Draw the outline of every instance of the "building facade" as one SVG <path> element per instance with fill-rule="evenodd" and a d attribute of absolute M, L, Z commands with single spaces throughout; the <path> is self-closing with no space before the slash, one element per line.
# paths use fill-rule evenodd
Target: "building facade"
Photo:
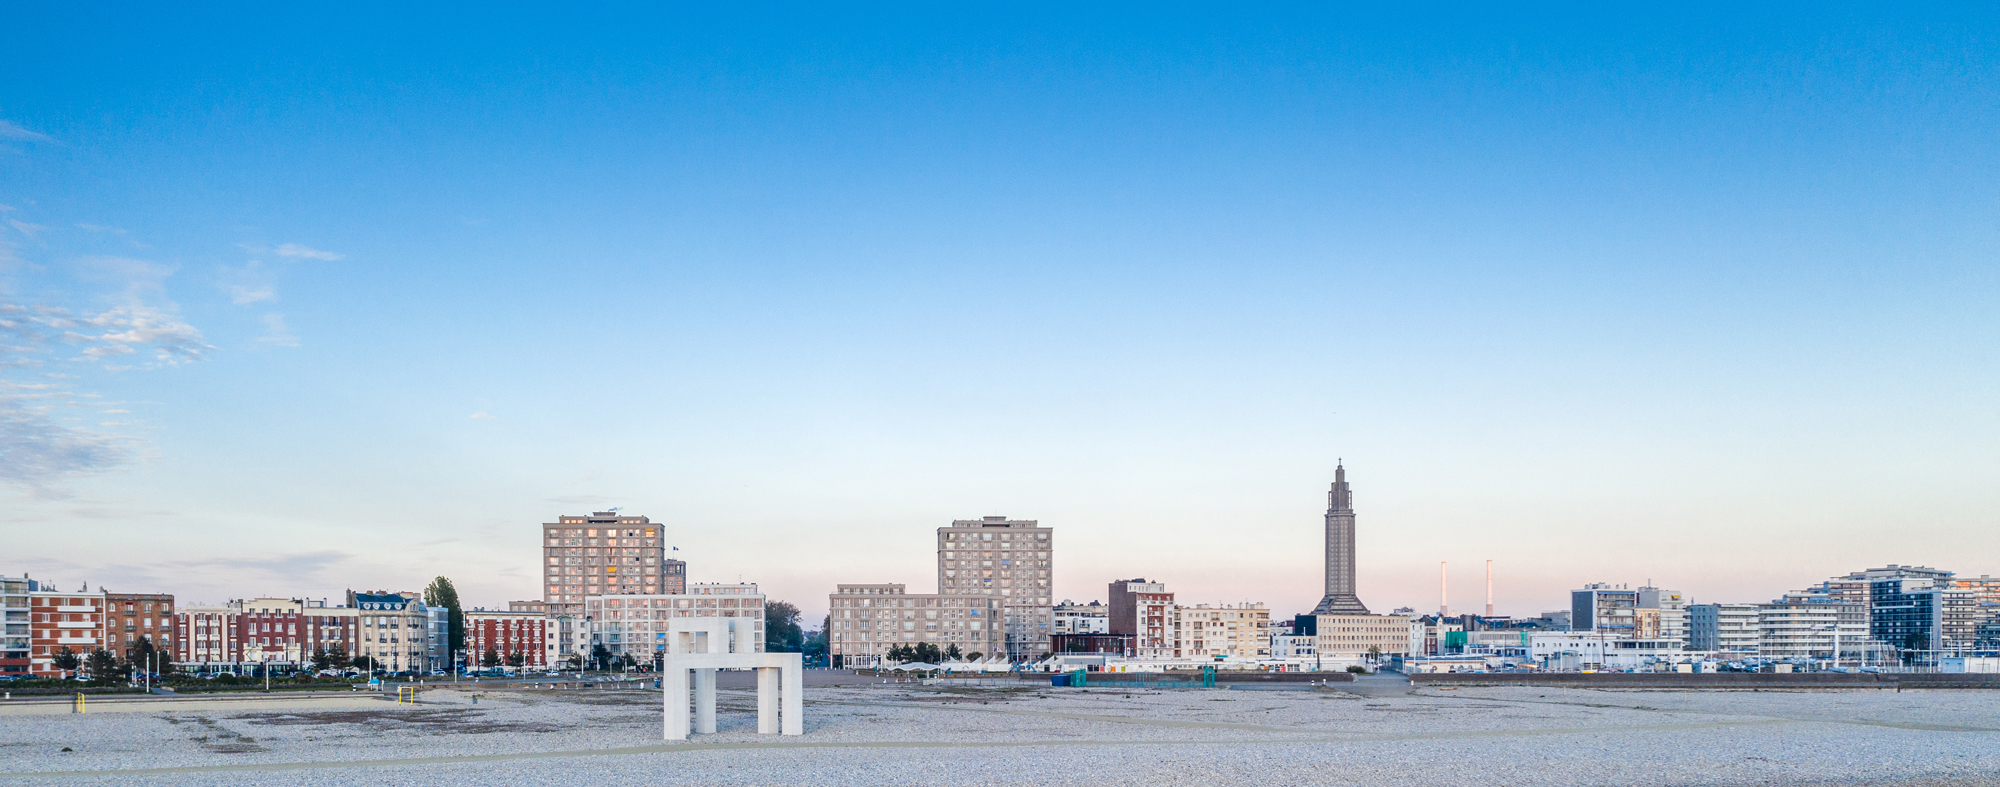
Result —
<path fill-rule="evenodd" d="M 25 576 L 17 578 L 0 576 L 0 627 L 0 664 L 0 675 L 24 676 L 29 673 L 32 649 L 31 612 L 30 594 L 37 586 L 37 582 Z"/>
<path fill-rule="evenodd" d="M 30 640 L 31 654 L 30 673 L 36 677 L 62 677 L 65 671 L 55 665 L 55 658 L 66 648 L 76 655 L 86 655 L 104 646 L 104 593 L 81 590 L 71 593 L 62 593 L 42 583 L 40 590 L 30 591 Z"/>
<path fill-rule="evenodd" d="M 1052 615 L 1053 633 L 1058 635 L 1077 634 L 1098 634 L 1109 633 L 1108 608 L 1095 600 L 1085 605 L 1066 600 L 1053 608 Z"/>
<path fill-rule="evenodd" d="M 582 616 L 586 598 L 599 595 L 669 595 L 685 590 L 686 564 L 668 559 L 662 526 L 643 516 L 622 516 L 615 512 L 594 512 L 587 516 L 559 516 L 557 522 L 542 524 L 544 599 L 548 615 L 556 622 L 550 651 L 567 654 L 587 648 Z"/>
<path fill-rule="evenodd" d="M 1172 610 L 1172 625 L 1175 657 L 1188 659 L 1233 658 L 1257 659 L 1270 657 L 1270 612 L 1260 603 L 1247 603 L 1238 605 L 1213 605 L 1175 606 Z"/>
<path fill-rule="evenodd" d="M 1760 637 L 1758 605 L 1746 603 L 1713 603 L 1688 606 L 1690 625 L 1690 646 L 1692 650 L 1718 653 L 1719 657 L 1727 658 L 1729 654 L 1757 655 Z"/>
<path fill-rule="evenodd" d="M 1010 660 L 1035 659 L 1049 652 L 1054 617 L 1050 603 L 1053 547 L 1052 528 L 1040 526 L 1036 520 L 1011 520 L 1003 516 L 989 516 L 976 520 L 957 520 L 938 530 L 938 588 L 941 595 L 984 595 L 998 598 L 1004 613 L 1004 651 Z"/>
<path fill-rule="evenodd" d="M 1593 583 L 1580 590 L 1572 591 L 1571 631 L 1631 638 L 1637 629 L 1638 592 L 1601 583 Z"/>
<path fill-rule="evenodd" d="M 1313 650 L 1321 659 L 1333 660 L 1371 658 L 1399 655 L 1412 655 L 1411 632 L 1415 617 L 1403 615 L 1316 615 L 1314 625 Z"/>
<path fill-rule="evenodd" d="M 174 597 L 170 594 L 106 593 L 105 648 L 121 656 L 135 646 L 140 638 L 146 639 L 157 650 L 168 655 L 175 654 Z"/>
<path fill-rule="evenodd" d="M 500 666 L 542 669 L 548 666 L 544 644 L 546 640 L 548 619 L 544 613 L 521 611 L 492 611 L 477 608 L 463 612 L 466 656 L 479 667 Z M 494 657 L 495 665 L 486 663 L 489 652 Z"/>
<path fill-rule="evenodd" d="M 351 653 L 372 658 L 377 668 L 391 672 L 424 671 L 430 667 L 429 651 L 430 615 L 419 593 L 378 591 L 367 593 L 349 591 L 349 605 L 360 619 L 358 645 Z"/>
<path fill-rule="evenodd" d="M 904 584 L 878 584 L 841 584 L 829 598 L 829 653 L 840 667 L 868 667 L 883 664 L 891 647 L 929 644 L 946 653 L 954 646 L 964 659 L 1007 656 L 1006 608 L 1001 597 L 984 594 L 907 594 Z"/>
<path fill-rule="evenodd" d="M 600 645 L 614 655 L 626 656 L 639 663 L 651 664 L 657 653 L 668 647 L 669 624 L 676 619 L 716 618 L 748 618 L 752 620 L 754 652 L 763 652 L 765 647 L 764 612 L 765 598 L 756 584 L 697 584 L 690 585 L 686 594 L 622 594 L 587 597 L 583 605 L 584 639 L 578 655 L 586 658 Z"/>
<path fill-rule="evenodd" d="M 1635 625 L 1634 637 L 1642 639 L 1662 639 L 1682 642 L 1684 647 L 1690 638 L 1686 617 L 1686 598 L 1682 592 L 1647 586 L 1636 590 Z"/>
<path fill-rule="evenodd" d="M 1145 659 L 1173 658 L 1175 645 L 1172 623 L 1175 594 L 1167 591 L 1163 583 L 1139 579 L 1113 581 L 1108 588 L 1108 633 L 1132 637 L 1134 657 Z"/>
<path fill-rule="evenodd" d="M 1755 654 L 1764 658 L 1803 658 L 1808 659 L 1833 658 L 1837 650 L 1845 658 L 1861 653 L 1868 637 L 1866 608 L 1862 605 L 1847 603 L 1793 603 L 1775 602 L 1757 606 L 1759 637 Z"/>

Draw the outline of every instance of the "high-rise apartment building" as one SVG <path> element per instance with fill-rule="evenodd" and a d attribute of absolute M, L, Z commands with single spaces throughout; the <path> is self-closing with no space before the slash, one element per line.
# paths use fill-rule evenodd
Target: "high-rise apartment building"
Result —
<path fill-rule="evenodd" d="M 1175 640 L 1172 625 L 1172 610 L 1174 606 L 1174 594 L 1166 590 L 1164 583 L 1150 582 L 1143 578 L 1113 581 L 1108 587 L 1108 626 L 1111 634 L 1131 637 L 1133 651 L 1130 656 L 1145 659 L 1165 659 L 1174 657 Z"/>
<path fill-rule="evenodd" d="M 1357 598 L 1356 589 L 1355 513 L 1352 506 L 1352 495 L 1344 474 L 1344 464 L 1337 464 L 1336 476 L 1328 495 L 1328 509 L 1325 515 L 1325 594 L 1312 614 L 1369 615 L 1369 609 Z"/>
<path fill-rule="evenodd" d="M 981 595 L 997 597 L 1003 610 L 1006 654 L 1010 660 L 1035 659 L 1049 652 L 1054 617 L 1050 603 L 1052 568 L 1052 528 L 1040 526 L 1036 520 L 1010 520 L 1003 516 L 988 516 L 978 520 L 956 520 L 948 527 L 938 528 L 938 587 L 940 595 Z"/>
<path fill-rule="evenodd" d="M 0 627 L 0 664 L 0 675 L 25 676 L 29 669 L 31 648 L 30 593 L 38 586 L 35 581 L 24 576 L 19 578 L 0 577 Z"/>
<path fill-rule="evenodd" d="M 586 645 L 582 615 L 586 598 L 601 595 L 658 595 L 686 593 L 686 563 L 668 558 L 663 527 L 644 516 L 622 516 L 615 512 L 594 512 L 587 516 L 560 516 L 556 523 L 543 523 L 544 602 L 554 627 L 548 632 L 547 657 L 551 662 Z"/>

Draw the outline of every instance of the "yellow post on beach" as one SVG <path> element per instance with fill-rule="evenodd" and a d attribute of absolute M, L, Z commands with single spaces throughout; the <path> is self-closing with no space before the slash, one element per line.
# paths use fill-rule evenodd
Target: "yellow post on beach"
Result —
<path fill-rule="evenodd" d="M 414 686 L 403 686 L 398 688 L 397 704 L 406 704 L 416 705 L 417 691 Z"/>
<path fill-rule="evenodd" d="M 75 695 L 74 702 L 73 713 L 82 713 L 86 712 L 86 699 L 84 694 L 80 692 Z"/>

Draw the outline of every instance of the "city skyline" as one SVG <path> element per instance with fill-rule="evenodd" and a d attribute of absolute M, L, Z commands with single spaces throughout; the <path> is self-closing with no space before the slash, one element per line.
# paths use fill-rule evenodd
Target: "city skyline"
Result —
<path fill-rule="evenodd" d="M 1474 610 L 1493 559 L 1499 612 L 1535 615 L 1586 582 L 1661 583 L 1707 602 L 1767 601 L 1807 581 L 1890 562 L 1988 574 L 2000 553 L 2000 286 L 1992 266 L 2000 71 L 1990 66 L 1990 13 L 1885 8 L 1848 19 L 1753 9 L 1675 19 L 1490 9 L 1436 19 L 1348 13 L 1146 19 L 1086 8 L 1056 20 L 807 11 L 775 20 L 720 10 L 665 17 L 586 10 L 533 28 L 416 12 L 388 26 L 362 15 L 129 9 L 109 15 L 38 6 L 0 34 L 0 204 L 0 513 L 17 574 L 190 599 L 416 589 L 443 573 L 476 605 L 540 598 L 539 523 L 616 506 L 658 521 L 693 582 L 751 582 L 815 615 L 842 581 L 933 586 L 927 534 L 959 518 L 1032 518 L 1064 533 L 1051 596 L 1087 601 L 1117 577 L 1156 577 L 1191 602 L 1266 602 L 1276 616 L 1308 611 L 1323 591 L 1324 490 L 1341 456 L 1365 469 L 1356 586 L 1372 610 L 1436 607 L 1437 563 L 1453 566 L 1454 607 Z"/>

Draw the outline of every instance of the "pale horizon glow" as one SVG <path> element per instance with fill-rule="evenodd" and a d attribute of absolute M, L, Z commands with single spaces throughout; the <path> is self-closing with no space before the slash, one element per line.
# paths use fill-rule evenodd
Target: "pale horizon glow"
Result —
<path fill-rule="evenodd" d="M 562 19 L 285 10 L 126 9 L 117 16 L 37 6 L 0 34 L 0 369 L 0 572 L 202 601 L 420 588 L 442 573 L 470 606 L 540 598 L 539 523 L 612 506 L 662 522 L 694 582 L 752 581 L 819 620 L 835 582 L 896 582 L 934 593 L 936 528 L 999 514 L 1055 528 L 1055 599 L 1102 600 L 1112 579 L 1163 580 L 1182 603 L 1266 603 L 1278 619 L 1310 610 L 1320 595 L 1322 514 L 1336 461 L 1345 461 L 1357 511 L 1359 597 L 1374 610 L 1436 611 L 1440 561 L 1459 610 L 1483 609 L 1485 560 L 1493 560 L 1497 613 L 1535 616 L 1588 582 L 1671 587 L 1699 601 L 1764 601 L 1832 576 L 1891 563 L 1995 574 L 2000 567 L 2000 68 L 1995 14 L 1977 9 L 1731 10 L 1723 17 L 1465 8 L 1440 18 L 1338 13 L 922 12 L 565 11 Z"/>

